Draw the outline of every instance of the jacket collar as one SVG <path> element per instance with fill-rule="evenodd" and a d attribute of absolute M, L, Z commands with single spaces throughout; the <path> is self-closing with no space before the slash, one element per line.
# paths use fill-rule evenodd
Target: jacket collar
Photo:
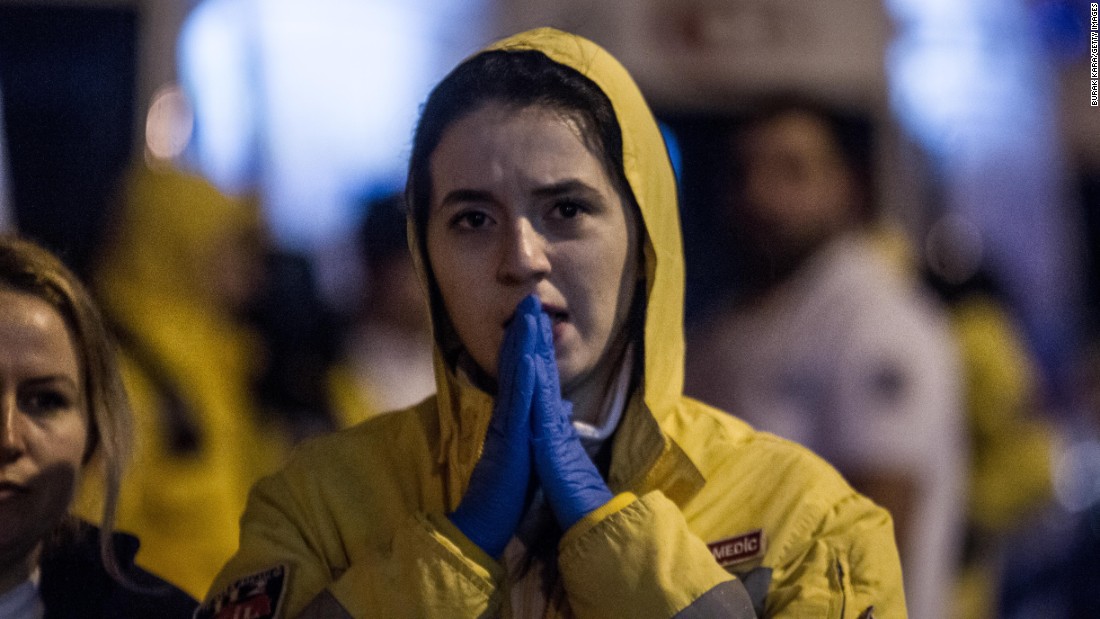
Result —
<path fill-rule="evenodd" d="M 613 491 L 630 491 L 639 495 L 658 489 L 676 504 L 682 505 L 702 488 L 705 478 L 688 455 L 661 426 L 654 415 L 639 397 L 634 397 L 629 405 L 615 439 L 609 476 L 609 485 Z M 671 420 L 674 416 L 670 414 L 663 417 Z"/>

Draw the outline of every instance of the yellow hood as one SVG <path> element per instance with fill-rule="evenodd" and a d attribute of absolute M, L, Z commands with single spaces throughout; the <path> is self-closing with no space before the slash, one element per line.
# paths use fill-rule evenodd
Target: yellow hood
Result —
<path fill-rule="evenodd" d="M 226 196 L 203 178 L 174 169 L 138 166 L 126 177 L 108 246 L 97 269 L 97 283 L 106 303 L 127 306 L 122 313 L 132 313 L 134 305 L 150 305 L 152 310 L 166 306 L 187 306 L 201 313 L 210 313 L 215 305 L 210 298 L 208 276 L 217 243 L 246 232 L 260 232 L 264 228 L 258 205 L 254 201 Z"/>
<path fill-rule="evenodd" d="M 661 133 L 637 85 L 621 64 L 602 48 L 587 39 L 548 27 L 521 33 L 498 42 L 483 50 L 537 50 L 556 62 L 574 69 L 594 82 L 610 99 L 622 133 L 624 173 L 639 207 L 645 229 L 644 253 L 647 283 L 647 300 L 644 333 L 644 406 L 658 422 L 680 402 L 682 394 L 684 346 L 682 326 L 684 272 L 675 180 Z M 438 347 L 435 354 L 440 424 L 440 460 L 472 466 L 488 420 L 489 397 L 460 380 L 444 362 Z M 667 445 L 657 432 L 642 432 L 639 457 L 650 460 Z M 419 244 L 414 222 L 409 221 L 408 236 L 422 274 L 427 258 Z M 451 471 L 464 478 L 468 471 Z M 642 419 L 633 422 L 651 425 Z"/>

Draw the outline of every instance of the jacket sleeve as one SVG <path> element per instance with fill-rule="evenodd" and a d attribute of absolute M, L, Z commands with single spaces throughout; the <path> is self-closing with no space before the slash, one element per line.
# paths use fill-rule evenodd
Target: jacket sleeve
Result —
<path fill-rule="evenodd" d="M 559 562 L 570 605 L 578 617 L 628 616 L 635 617 L 754 617 L 751 601 L 741 582 L 716 563 L 706 545 L 690 531 L 678 507 L 656 490 L 638 498 L 628 492 L 617 496 L 613 501 L 570 529 L 562 540 Z M 779 554 L 766 599 L 765 618 L 821 617 L 828 619 L 862 619 L 906 616 L 900 566 L 889 514 L 860 495 L 853 494 L 837 503 L 829 514 Z"/>
<path fill-rule="evenodd" d="M 812 532 L 782 551 L 767 598 L 766 617 L 820 617 L 830 619 L 869 619 L 873 617 L 907 617 L 900 562 L 894 537 L 892 520 L 887 512 L 864 497 L 854 493 L 839 501 Z"/>
<path fill-rule="evenodd" d="M 755 617 L 749 596 L 739 581 L 716 563 L 706 545 L 692 533 L 678 507 L 657 490 L 638 497 L 630 493 L 622 493 L 568 530 L 560 544 L 559 564 L 570 606 L 578 618 L 617 616 L 647 618 L 729 617 L 738 619 Z"/>
<path fill-rule="evenodd" d="M 216 616 L 230 604 L 271 609 L 264 617 L 477 617 L 498 614 L 500 603 L 499 586 L 503 578 L 502 568 L 452 527 L 445 517 L 422 514 L 410 514 L 396 527 L 388 549 L 342 549 L 343 541 L 323 509 L 305 509 L 281 474 L 263 480 L 255 486 L 242 519 L 240 549 L 219 574 L 196 618 Z M 241 592 L 250 592 L 266 597 L 258 605 Z M 266 586 L 267 593 L 261 593 L 257 581 Z"/>

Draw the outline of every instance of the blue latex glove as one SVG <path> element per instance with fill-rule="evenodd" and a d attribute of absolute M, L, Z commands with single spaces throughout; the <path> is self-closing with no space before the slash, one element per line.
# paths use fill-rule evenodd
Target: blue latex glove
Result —
<path fill-rule="evenodd" d="M 538 320 L 538 335 L 534 362 L 537 382 L 532 411 L 533 450 L 536 473 L 541 483 L 546 498 L 560 526 L 566 531 L 583 517 L 611 500 L 613 496 L 595 465 L 585 451 L 571 421 L 571 405 L 562 399 L 550 320 L 546 314 L 540 312 Z"/>
<path fill-rule="evenodd" d="M 506 330 L 498 361 L 498 389 L 481 456 L 472 473 L 469 485 L 457 509 L 448 517 L 472 541 L 493 558 L 499 557 L 515 531 L 527 506 L 532 478 L 532 466 L 530 438 L 530 411 L 535 387 L 534 352 L 537 341 L 537 319 L 542 313 L 537 297 L 531 295 L 521 301 L 511 322 Z"/>

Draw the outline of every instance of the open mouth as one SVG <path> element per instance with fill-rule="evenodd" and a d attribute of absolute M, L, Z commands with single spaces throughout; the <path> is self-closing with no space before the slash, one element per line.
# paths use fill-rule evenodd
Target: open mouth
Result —
<path fill-rule="evenodd" d="M 550 308 L 544 308 L 545 312 L 551 320 L 552 324 L 559 324 L 568 321 L 569 317 L 568 311 L 557 310 Z"/>
<path fill-rule="evenodd" d="M 553 307 L 549 307 L 543 306 L 542 311 L 550 318 L 552 325 L 555 325 L 568 322 L 570 317 L 569 312 Z M 501 324 L 502 328 L 506 330 L 512 322 L 515 316 L 510 316 Z"/>

